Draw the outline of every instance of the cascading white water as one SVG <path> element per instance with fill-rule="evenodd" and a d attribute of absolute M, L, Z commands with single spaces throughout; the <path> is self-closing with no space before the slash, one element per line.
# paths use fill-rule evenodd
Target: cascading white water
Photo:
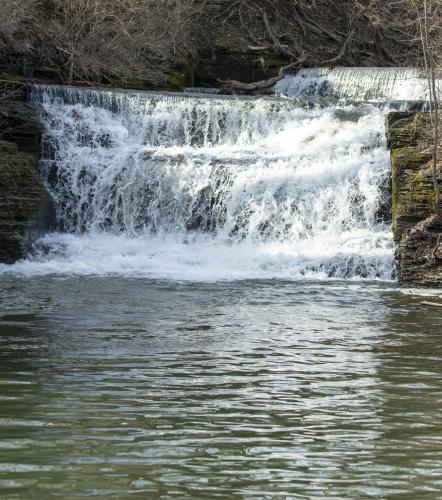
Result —
<path fill-rule="evenodd" d="M 301 70 L 295 75 L 289 75 L 275 85 L 275 93 L 291 96 L 307 95 L 312 96 L 325 96 L 350 99 L 383 101 L 388 100 L 410 100 L 419 101 L 428 99 L 428 84 L 421 71 L 415 68 L 378 68 L 372 67 L 358 68 L 335 67 L 337 68 L 310 68 Z M 442 80 L 438 80 L 438 86 L 442 88 Z"/>
<path fill-rule="evenodd" d="M 63 87 L 35 86 L 32 93 L 33 101 L 43 103 L 45 131 L 42 173 L 54 200 L 58 232 L 48 235 L 38 243 L 31 259 L 13 266 L 15 271 L 29 273 L 118 274 L 196 280 L 266 278 L 392 278 L 394 271 L 394 249 L 389 222 L 383 219 L 388 209 L 389 157 L 384 138 L 384 110 L 369 104 L 314 105 L 311 101 L 282 98 L 238 98 L 133 92 L 101 91 Z"/>

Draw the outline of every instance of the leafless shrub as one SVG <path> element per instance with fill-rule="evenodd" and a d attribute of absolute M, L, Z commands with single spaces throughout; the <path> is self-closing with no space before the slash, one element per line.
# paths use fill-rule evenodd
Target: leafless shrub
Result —
<path fill-rule="evenodd" d="M 22 55 L 32 50 L 29 38 L 26 34 L 26 31 L 33 22 L 38 8 L 38 0 L 4 0 L 0 9 L 0 53 L 11 52 Z"/>
<path fill-rule="evenodd" d="M 408 14 L 396 1 L 382 0 L 342 0 L 339 4 L 334 0 L 252 0 L 236 0 L 228 2 L 218 18 L 226 24 L 238 23 L 245 36 L 247 36 L 252 50 L 263 51 L 268 50 L 284 55 L 290 60 L 302 59 L 304 65 L 394 65 L 403 64 L 409 56 L 412 45 L 407 34 L 407 27 L 410 21 Z"/>
<path fill-rule="evenodd" d="M 23 96 L 24 92 L 23 86 L 15 84 L 15 83 L 7 81 L 0 81 L 0 102 L 2 101 L 19 98 Z"/>
<path fill-rule="evenodd" d="M 136 79 L 145 80 L 155 83 L 162 83 L 175 62 L 181 58 L 195 56 L 197 43 L 196 31 L 199 25 L 197 19 L 202 7 L 193 0 L 167 0 L 160 2 L 149 0 L 3 0 L 7 3 L 0 16 L 0 51 L 13 57 L 28 55 L 34 65 L 48 66 L 56 70 L 63 82 L 68 83 L 75 81 L 121 83 Z"/>
<path fill-rule="evenodd" d="M 77 82 L 132 84 L 134 80 L 147 81 L 159 85 L 167 81 L 167 76 L 180 61 L 197 59 L 217 36 L 227 33 L 234 34 L 240 50 L 245 49 L 257 55 L 257 59 L 278 59 L 288 68 L 318 65 L 372 65 L 388 66 L 401 65 L 414 65 L 417 59 L 418 37 L 410 35 L 416 27 L 416 16 L 411 3 L 422 4 L 422 0 L 340 0 L 252 0 L 3 0 L 0 10 L 0 62 L 8 60 L 28 76 L 36 68 L 48 68 L 58 73 L 60 80 L 66 83 Z M 440 5 L 441 0 L 426 0 Z"/>

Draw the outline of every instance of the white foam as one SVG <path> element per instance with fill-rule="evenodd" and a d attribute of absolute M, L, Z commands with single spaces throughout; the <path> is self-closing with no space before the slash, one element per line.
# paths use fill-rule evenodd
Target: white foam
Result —
<path fill-rule="evenodd" d="M 391 277 L 391 265 L 392 249 L 388 232 L 373 234 L 368 231 L 360 230 L 342 234 L 339 241 L 332 235 L 315 240 L 305 240 L 296 245 L 286 242 L 272 242 L 257 243 L 243 242 L 235 244 L 205 235 L 174 235 L 129 237 L 125 235 L 95 234 L 78 235 L 57 233 L 48 235 L 40 241 L 32 258 L 10 266 L 0 265 L 0 273 L 18 273 L 27 276 L 54 274 L 76 275 L 125 276 L 173 280 L 207 281 L 280 278 L 285 279 L 323 279 L 330 278 L 360 279 L 361 274 L 370 279 Z"/>

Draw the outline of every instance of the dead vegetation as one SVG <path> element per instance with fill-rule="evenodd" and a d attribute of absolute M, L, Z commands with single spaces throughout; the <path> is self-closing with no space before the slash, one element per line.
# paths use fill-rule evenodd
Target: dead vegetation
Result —
<path fill-rule="evenodd" d="M 160 2 L 149 0 L 4 0 L 0 14 L 0 54 L 4 65 L 16 72 L 32 77 L 36 70 L 41 72 L 52 72 L 64 83 L 80 82 L 87 83 L 132 84 L 138 80 L 160 85 L 167 83 L 168 72 L 180 59 L 196 57 L 197 24 L 194 20 L 198 17 L 201 7 L 193 0 L 168 0 Z"/>
<path fill-rule="evenodd" d="M 334 0 L 280 0 L 276 3 L 272 0 L 234 0 L 227 5 L 221 15 L 225 26 L 229 23 L 238 24 L 248 41 L 248 48 L 257 53 L 278 55 L 286 58 L 287 64 L 281 67 L 278 75 L 266 81 L 262 81 L 246 85 L 242 82 L 224 81 L 224 87 L 228 90 L 258 91 L 275 83 L 274 79 L 281 79 L 286 70 L 304 66 L 393 66 L 416 65 L 419 58 L 419 37 L 416 13 L 410 3 L 415 0 L 343 0 L 339 4 Z M 430 0 L 435 4 L 442 0 Z"/>
<path fill-rule="evenodd" d="M 225 8 L 218 16 L 224 26 L 230 23 L 239 24 L 242 32 L 249 41 L 249 48 L 256 51 L 272 51 L 293 60 L 298 60 L 310 65 L 332 65 L 345 64 L 350 66 L 361 65 L 361 60 L 365 60 L 367 65 L 397 65 L 405 61 L 409 47 L 407 31 L 410 21 L 408 13 L 397 1 L 373 0 L 342 0 L 339 4 L 334 0 L 280 0 L 276 3 L 272 0 L 234 0 L 225 2 Z M 399 45 L 403 46 L 401 51 L 397 50 Z"/>
<path fill-rule="evenodd" d="M 285 72 L 304 66 L 384 66 L 415 65 L 419 58 L 415 4 L 422 5 L 422 0 L 329 0 L 159 0 L 3 0 L 0 12 L 0 70 L 17 75 L 55 79 L 64 83 L 81 83 L 123 85 L 130 87 L 165 86 L 173 79 L 175 86 L 180 86 L 179 72 L 198 70 L 198 61 L 204 58 L 215 63 L 220 51 L 242 51 L 268 71 L 261 72 L 264 79 L 257 82 L 239 82 L 234 79 L 238 73 L 235 64 L 230 64 L 232 75 L 225 75 L 223 84 L 230 92 L 239 89 L 248 92 L 264 90 L 283 77 Z M 427 0 L 432 5 L 440 4 L 442 0 Z"/>

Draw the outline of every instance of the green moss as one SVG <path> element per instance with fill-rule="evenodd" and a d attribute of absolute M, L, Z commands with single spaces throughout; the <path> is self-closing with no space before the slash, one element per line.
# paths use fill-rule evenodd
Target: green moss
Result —
<path fill-rule="evenodd" d="M 410 186 L 411 188 L 410 204 L 410 208 L 415 211 L 421 213 L 431 212 L 435 195 L 434 188 L 431 179 L 429 182 L 426 178 L 416 182 L 411 182 Z"/>
<path fill-rule="evenodd" d="M 401 169 L 410 169 L 417 170 L 421 169 L 424 164 L 431 158 L 431 154 L 427 152 L 420 151 L 416 147 L 410 146 L 394 149 L 391 153 L 391 158 L 393 165 L 397 165 Z"/>
<path fill-rule="evenodd" d="M 169 74 L 166 79 L 166 83 L 172 87 L 179 89 L 183 88 L 185 85 L 183 76 L 179 73 L 172 73 L 174 74 Z"/>
<path fill-rule="evenodd" d="M 427 113 L 418 113 L 410 116 L 410 113 L 394 112 L 388 115 L 386 120 L 388 144 L 391 149 L 410 147 L 415 147 L 421 150 L 428 145 L 431 138 L 430 118 Z"/>
<path fill-rule="evenodd" d="M 405 231 L 421 220 L 427 218 L 433 211 L 434 189 L 431 175 L 424 169 L 432 155 L 428 152 L 424 152 L 418 148 L 408 146 L 395 149 L 391 151 L 392 171 L 392 210 L 393 230 L 396 240 L 399 241 Z"/>

